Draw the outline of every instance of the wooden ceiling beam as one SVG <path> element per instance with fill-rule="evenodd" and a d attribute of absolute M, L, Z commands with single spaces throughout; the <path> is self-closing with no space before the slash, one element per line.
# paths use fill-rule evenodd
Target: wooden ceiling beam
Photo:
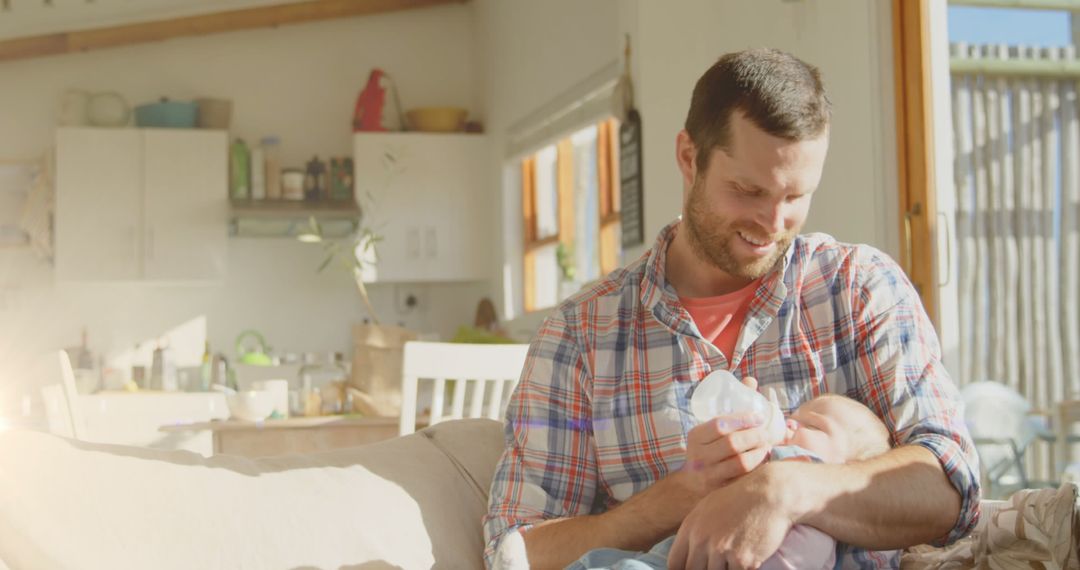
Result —
<path fill-rule="evenodd" d="M 302 2 L 236 10 L 193 16 L 123 25 L 96 29 L 66 32 L 0 41 L 0 61 L 7 61 L 109 48 L 178 38 L 276 26 L 421 8 L 445 4 L 463 3 L 468 0 L 311 0 Z"/>

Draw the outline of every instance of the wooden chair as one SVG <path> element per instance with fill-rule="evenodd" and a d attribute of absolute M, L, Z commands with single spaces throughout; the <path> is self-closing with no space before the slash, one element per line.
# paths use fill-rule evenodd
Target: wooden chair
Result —
<path fill-rule="evenodd" d="M 60 383 L 44 386 L 41 391 L 46 408 L 46 413 L 51 433 L 79 440 L 86 440 L 86 422 L 80 406 L 74 373 L 67 351 L 59 350 L 56 354 Z"/>
<path fill-rule="evenodd" d="M 405 435 L 415 431 L 421 382 L 432 390 L 429 425 L 450 419 L 471 418 L 486 418 L 501 420 L 509 397 L 518 381 L 525 362 L 528 344 L 465 344 L 410 341 L 405 344 L 403 363 L 402 408 L 398 433 Z M 452 390 L 448 411 L 445 393 Z"/>

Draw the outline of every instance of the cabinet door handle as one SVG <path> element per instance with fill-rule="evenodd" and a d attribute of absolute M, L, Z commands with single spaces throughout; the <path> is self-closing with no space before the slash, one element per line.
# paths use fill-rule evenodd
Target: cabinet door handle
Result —
<path fill-rule="evenodd" d="M 129 225 L 127 228 L 127 240 L 130 244 L 131 250 L 131 259 L 137 263 L 139 255 L 136 230 L 134 225 Z"/>
<path fill-rule="evenodd" d="M 944 278 L 939 277 L 939 287 L 947 286 L 951 282 L 952 272 L 952 238 L 951 223 L 949 217 L 943 213 L 939 213 L 939 227 L 944 232 L 945 240 L 945 256 L 946 262 Z"/>
<path fill-rule="evenodd" d="M 421 245 L 420 232 L 419 228 L 413 227 L 408 230 L 406 239 L 407 255 L 409 259 L 419 259 L 421 255 Z"/>
<path fill-rule="evenodd" d="M 429 226 L 425 228 L 424 239 L 427 258 L 436 258 L 438 254 L 437 250 L 436 227 Z"/>
<path fill-rule="evenodd" d="M 905 265 L 904 269 L 910 279 L 915 266 L 913 258 L 914 253 L 913 242 L 913 233 L 912 222 L 913 218 L 922 214 L 920 203 L 915 203 L 904 215 L 903 221 L 905 256 Z"/>

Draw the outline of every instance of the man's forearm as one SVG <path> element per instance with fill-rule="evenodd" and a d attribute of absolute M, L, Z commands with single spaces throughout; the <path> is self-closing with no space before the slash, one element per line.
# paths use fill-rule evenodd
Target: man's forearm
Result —
<path fill-rule="evenodd" d="M 940 539 L 952 529 L 960 515 L 961 497 L 946 476 L 935 456 L 923 447 L 913 445 L 894 449 L 879 457 L 863 462 L 845 465 L 831 465 L 779 462 L 769 467 L 781 469 L 776 474 L 782 485 L 793 493 L 791 500 L 795 522 L 809 525 L 819 529 L 837 540 L 868 549 L 881 550 L 907 547 Z"/>
<path fill-rule="evenodd" d="M 685 473 L 676 471 L 612 510 L 601 514 L 550 520 L 537 525 L 523 535 L 530 566 L 535 569 L 563 568 L 594 548 L 615 548 L 644 551 L 677 531 L 682 521 L 699 499 L 684 482 Z"/>

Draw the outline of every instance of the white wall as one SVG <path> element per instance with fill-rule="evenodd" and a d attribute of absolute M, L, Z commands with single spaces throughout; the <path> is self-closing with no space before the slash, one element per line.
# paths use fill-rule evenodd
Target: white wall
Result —
<path fill-rule="evenodd" d="M 870 243 L 895 255 L 898 250 L 897 209 L 892 101 L 891 16 L 887 3 L 858 0 L 805 0 L 794 2 L 751 0 L 681 0 L 674 2 L 638 2 L 639 86 L 645 138 L 645 234 L 654 235 L 681 210 L 681 189 L 674 160 L 674 138 L 683 123 L 695 80 L 723 53 L 753 47 L 773 47 L 785 50 L 821 68 L 834 112 L 830 150 L 822 180 L 807 225 L 807 231 L 825 231 L 844 241 Z"/>
<path fill-rule="evenodd" d="M 514 179 L 514 163 L 506 163 L 507 130 L 513 125 L 619 57 L 622 47 L 622 31 L 625 27 L 620 0 L 547 0 L 540 2 L 525 0 L 475 0 L 479 38 L 478 67 L 485 77 L 483 95 L 486 102 L 489 132 L 493 141 L 491 185 L 505 190 L 499 198 L 499 222 L 492 227 L 493 241 L 502 245 L 492 252 L 492 276 L 503 315 L 520 311 L 521 301 L 520 277 L 522 234 L 520 226 L 512 223 L 521 216 L 521 198 Z M 513 318 L 509 324 L 510 333 L 526 339 L 534 332 L 544 314 Z M 506 303 L 503 293 L 509 289 L 516 300 Z M 513 282 L 510 287 L 505 287 L 507 279 Z"/>
<path fill-rule="evenodd" d="M 624 262 L 633 261 L 647 248 L 658 231 L 681 212 L 681 189 L 674 159 L 674 140 L 684 120 L 695 80 L 723 53 L 751 47 L 778 47 L 821 67 L 834 110 L 831 150 L 806 230 L 825 231 L 844 241 L 870 243 L 895 256 L 898 252 L 898 241 L 891 41 L 891 14 L 887 3 L 858 0 L 805 0 L 787 3 L 780 0 L 695 0 L 533 3 L 526 0 L 479 1 L 480 30 L 487 43 L 485 68 L 492 130 L 497 142 L 507 125 L 550 100 L 570 86 L 622 54 L 624 33 L 631 34 L 637 105 L 643 117 L 645 244 L 624 253 Z M 500 267 L 493 277 L 501 282 L 503 273 L 513 276 L 513 261 L 520 256 L 521 228 L 504 223 L 502 236 L 509 272 Z M 503 194 L 504 221 L 520 215 L 520 198 L 513 187 Z M 511 327 L 520 331 L 534 330 L 544 315 L 530 315 L 516 319 Z M 520 294 L 513 302 L 520 306 Z"/>
<path fill-rule="evenodd" d="M 355 98 L 372 67 L 381 66 L 398 82 L 403 106 L 450 105 L 466 107 L 481 117 L 472 5 L 453 6 L 193 38 L 0 64 L 0 159 L 36 158 L 52 145 L 57 103 L 66 88 L 118 91 L 134 105 L 165 95 L 182 100 L 203 95 L 233 99 L 233 133 L 250 140 L 271 133 L 283 137 L 283 163 L 298 166 L 316 154 L 322 157 L 351 155 L 351 120 Z M 315 273 L 321 258 L 317 248 L 288 240 L 229 239 L 229 278 L 214 286 L 110 285 L 54 285 L 51 269 L 24 250 L 0 250 L 0 415 L 26 382 L 27 358 L 36 351 L 77 344 L 81 327 L 87 327 L 94 350 L 120 350 L 193 319 L 205 316 L 213 348 L 231 353 L 235 334 L 246 328 L 258 328 L 281 350 L 350 350 L 350 326 L 365 316 L 349 276 L 342 272 Z M 472 323 L 474 307 L 488 288 L 486 283 L 416 286 L 424 302 L 418 310 L 405 316 L 394 311 L 394 286 L 376 285 L 371 290 L 382 319 L 449 336 L 459 324 Z"/>

